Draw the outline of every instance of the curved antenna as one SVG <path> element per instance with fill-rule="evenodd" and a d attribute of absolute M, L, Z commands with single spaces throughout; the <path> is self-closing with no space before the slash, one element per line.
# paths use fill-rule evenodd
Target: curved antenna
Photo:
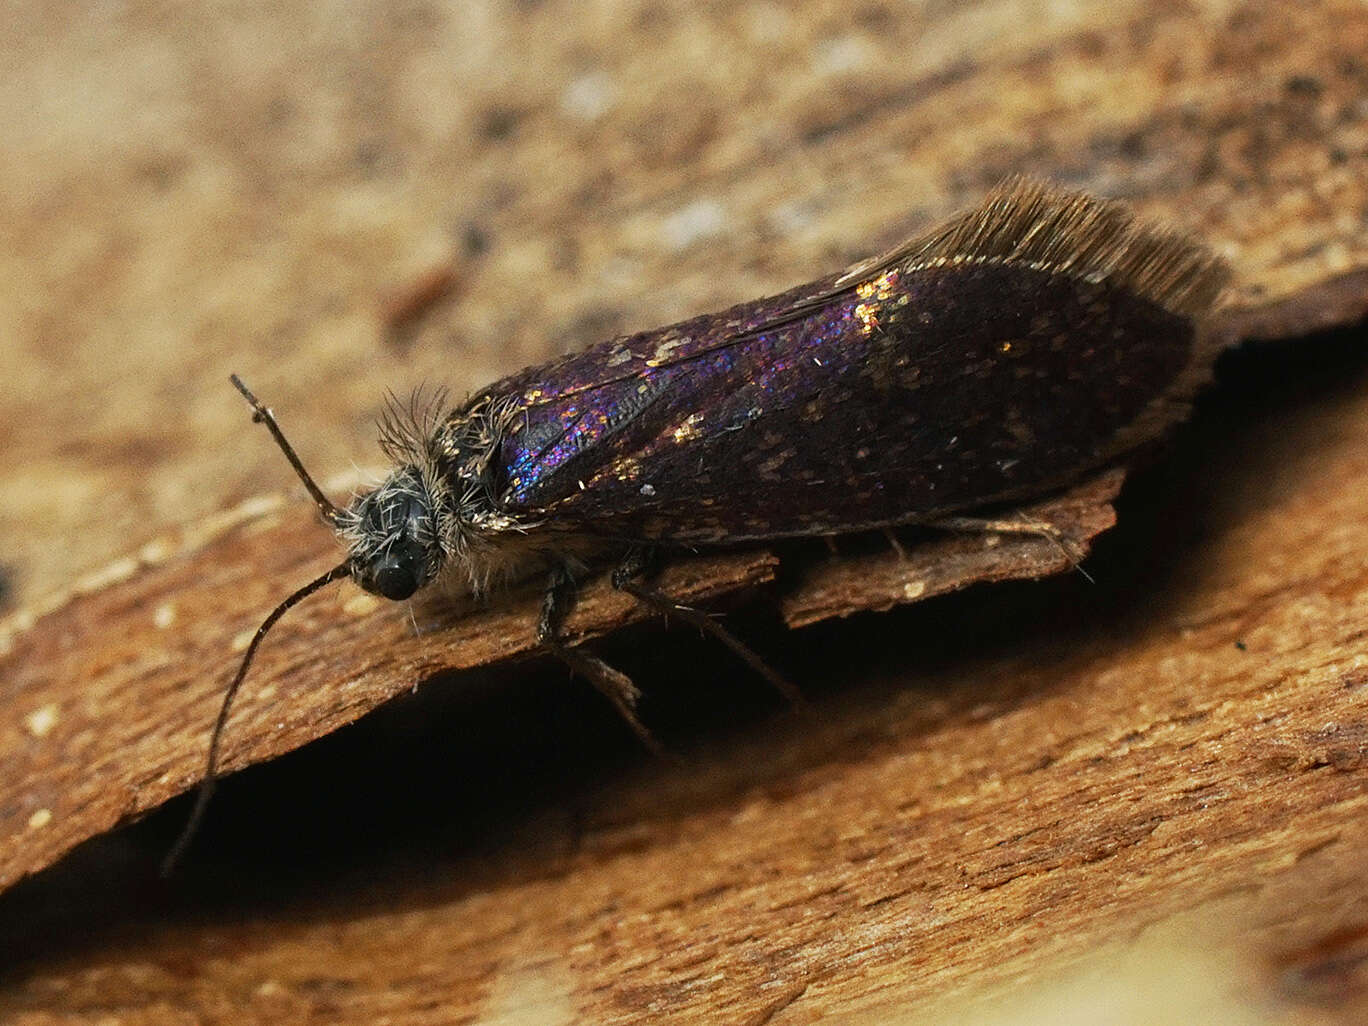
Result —
<path fill-rule="evenodd" d="M 276 442 L 312 497 L 327 523 L 336 525 L 342 513 L 326 496 L 313 480 L 280 429 L 271 411 L 261 403 L 236 374 L 231 374 L 229 379 L 252 406 L 254 422 L 265 424 Z"/>
<path fill-rule="evenodd" d="M 169 876 L 184 855 L 198 829 L 216 785 L 221 737 L 227 721 L 232 702 L 244 679 L 259 645 L 266 634 L 288 609 L 315 592 L 350 573 L 350 562 L 344 562 L 294 592 L 272 610 L 259 627 L 248 646 L 237 672 L 225 693 L 211 736 L 205 771 L 198 788 L 196 800 L 187 823 L 160 867 L 162 876 Z"/>

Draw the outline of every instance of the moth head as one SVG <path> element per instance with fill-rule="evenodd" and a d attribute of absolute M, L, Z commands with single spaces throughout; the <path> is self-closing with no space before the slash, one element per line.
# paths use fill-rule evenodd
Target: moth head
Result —
<path fill-rule="evenodd" d="M 358 497 L 336 520 L 338 531 L 349 547 L 348 568 L 355 583 L 368 592 L 395 601 L 407 599 L 434 578 L 441 567 L 443 555 L 440 543 L 434 500 L 417 468 L 408 466 L 399 468 L 375 490 Z"/>
<path fill-rule="evenodd" d="M 217 779 L 219 746 L 234 696 L 240 688 L 260 644 L 277 621 L 293 606 L 330 584 L 350 575 L 366 591 L 397 601 L 408 598 L 436 575 L 442 560 L 432 497 L 416 467 L 403 466 L 374 491 L 359 497 L 344 510 L 332 503 L 309 475 L 270 412 L 235 374 L 229 378 L 252 408 L 254 421 L 264 424 L 306 488 L 324 520 L 335 527 L 351 549 L 347 559 L 290 594 L 269 613 L 251 639 L 223 698 L 211 734 L 205 769 L 189 820 L 162 865 L 163 876 L 169 874 L 188 848 L 203 817 Z"/>

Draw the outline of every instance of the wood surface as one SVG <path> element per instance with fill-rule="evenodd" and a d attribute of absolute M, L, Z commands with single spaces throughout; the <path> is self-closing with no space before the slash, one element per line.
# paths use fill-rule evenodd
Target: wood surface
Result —
<path fill-rule="evenodd" d="M 0 1021 L 51 1023 L 1048 1021 L 1081 1006 L 1220 1022 L 1356 1022 L 1368 1008 L 1364 686 L 1368 679 L 1368 339 L 1368 10 L 1356 3 L 1031 4 L 599 6 L 543 4 L 165 9 L 133 4 L 71 20 L 49 4 L 14 5 L 5 53 L 0 323 L 8 356 L 0 419 L 11 445 L 0 511 L 8 530 L 0 710 Z M 225 378 L 236 369 L 275 409 L 311 467 L 342 493 L 375 461 L 372 424 L 386 389 L 440 381 L 458 393 L 535 359 L 772 291 L 844 264 L 966 205 L 1011 171 L 1111 195 L 1200 233 L 1232 260 L 1237 279 L 1214 329 L 1233 347 L 1191 424 L 1131 476 L 1088 573 L 966 591 L 879 615 L 840 616 L 998 576 L 1032 576 L 1066 565 L 1040 539 L 913 538 L 906 560 L 884 549 L 747 553 L 672 566 L 669 588 L 719 610 L 812 696 L 812 713 L 788 714 L 747 672 L 690 632 L 632 623 L 631 605 L 599 585 L 580 606 L 575 630 L 648 687 L 642 713 L 675 757 L 651 760 L 592 692 L 547 661 L 502 665 L 527 649 L 529 602 L 519 594 L 470 615 L 380 608 L 347 585 L 292 612 L 266 646 L 232 723 L 229 765 L 261 764 L 227 781 L 184 874 L 157 882 L 154 865 L 188 810 L 182 800 L 129 824 L 193 782 L 213 704 L 241 640 L 275 599 L 336 559 L 335 548 Z M 1061 501 L 1086 540 L 1110 522 L 1106 480 Z"/>

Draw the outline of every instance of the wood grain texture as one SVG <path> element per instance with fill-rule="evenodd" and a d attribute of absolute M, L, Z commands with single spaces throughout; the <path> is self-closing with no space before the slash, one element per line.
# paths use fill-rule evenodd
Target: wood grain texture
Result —
<path fill-rule="evenodd" d="M 43 868 L 75 845 L 194 786 L 203 773 L 208 734 L 232 668 L 285 580 L 315 577 L 338 559 L 335 543 L 306 504 L 290 510 L 276 498 L 257 500 L 215 519 L 145 545 L 138 554 L 82 579 L 47 612 L 12 618 L 3 636 L 7 687 L 0 706 L 0 888 Z M 229 771 L 272 758 L 328 733 L 431 679 L 536 653 L 535 630 L 542 598 L 535 580 L 477 609 L 387 603 L 348 585 L 327 594 L 273 633 L 232 719 L 222 766 Z M 1095 536 L 1114 522 L 1110 505 L 1122 477 L 1116 470 L 1061 496 L 1026 508 L 1026 515 L 1058 527 L 1059 537 L 976 535 L 924 540 L 905 558 L 886 545 L 870 556 L 796 559 L 782 599 L 785 620 L 795 626 L 913 601 L 985 581 L 1041 577 L 1071 568 Z M 686 605 L 708 604 L 722 595 L 763 598 L 780 562 L 775 553 L 755 550 L 674 560 L 659 577 L 659 587 Z M 568 641 L 580 643 L 647 618 L 647 612 L 599 576 L 587 585 L 564 629 Z"/>
<path fill-rule="evenodd" d="M 581 9 L 550 1 L 483 9 L 393 4 L 326 19 L 284 5 L 174 19 L 134 3 L 70 25 L 50 5 L 17 5 L 7 39 L 0 265 L 0 321 L 11 352 L 0 415 L 13 458 L 0 500 L 16 587 L 0 681 L 0 759 L 24 781 L 3 803 L 7 882 L 185 786 L 219 665 L 208 656 L 332 554 L 302 499 L 251 500 L 286 477 L 223 380 L 243 372 L 324 477 L 366 454 L 383 389 L 439 380 L 458 391 L 575 346 L 782 288 L 867 253 L 964 205 L 1013 170 L 1118 197 L 1204 234 L 1237 268 L 1224 336 L 1273 340 L 1352 325 L 1368 311 L 1368 13 L 1355 3 L 1076 4 L 1044 16 L 1026 4 L 711 7 L 687 17 L 661 5 Z M 1200 949 L 1244 1021 L 1357 1021 L 1364 1011 L 1363 647 L 1368 616 L 1368 374 L 1354 344 L 1316 341 L 1241 356 L 1175 448 L 1122 495 L 1120 524 L 1086 581 L 1013 586 L 788 634 L 755 612 L 756 638 L 814 693 L 818 716 L 778 722 L 740 696 L 757 685 L 690 639 L 637 628 L 613 652 L 661 683 L 654 723 L 688 761 L 649 764 L 553 672 L 462 678 L 453 719 L 395 730 L 413 765 L 364 748 L 364 722 L 312 758 L 247 773 L 179 890 L 146 881 L 173 816 L 96 840 L 0 898 L 7 965 L 0 1017 L 18 1022 L 816 1021 L 950 1016 L 1010 987 L 1013 1001 L 1093 958 L 1148 951 L 1156 992 Z M 449 648 L 339 591 L 285 620 L 235 721 L 234 765 L 286 750 L 465 660 L 514 654 L 525 636 L 510 604 Z M 782 564 L 762 555 L 675 580 L 689 595 L 796 586 Z M 385 342 L 393 296 L 446 265 L 462 286 L 394 345 Z M 581 609 L 586 634 L 622 617 L 606 593 Z M 276 793 L 305 798 L 292 814 L 270 813 Z M 101 630 L 126 621 L 144 625 L 111 644 Z"/>

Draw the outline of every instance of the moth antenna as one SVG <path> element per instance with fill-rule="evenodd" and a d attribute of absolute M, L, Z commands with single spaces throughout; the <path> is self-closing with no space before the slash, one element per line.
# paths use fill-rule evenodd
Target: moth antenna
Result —
<path fill-rule="evenodd" d="M 185 826 L 161 866 L 161 875 L 165 877 L 171 874 L 187 850 L 202 821 L 208 804 L 216 785 L 221 737 L 229 715 L 231 704 L 242 683 L 262 639 L 287 610 L 318 590 L 350 573 L 350 562 L 344 562 L 297 590 L 275 607 L 262 623 L 251 640 L 235 675 L 225 693 L 211 735 L 205 771 L 198 787 L 195 803 Z"/>
<path fill-rule="evenodd" d="M 254 422 L 264 423 L 318 507 L 323 517 L 329 524 L 336 525 L 343 512 L 330 501 L 310 476 L 275 420 L 272 411 L 261 403 L 236 374 L 231 374 L 229 379 L 252 406 Z"/>

